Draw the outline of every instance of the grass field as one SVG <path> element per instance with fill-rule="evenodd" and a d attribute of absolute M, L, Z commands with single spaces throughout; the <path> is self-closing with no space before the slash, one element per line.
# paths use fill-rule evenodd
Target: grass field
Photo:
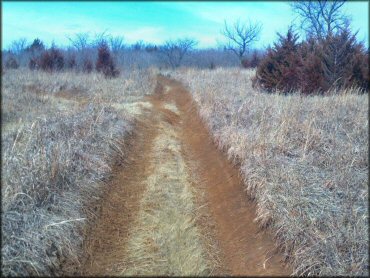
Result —
<path fill-rule="evenodd" d="M 153 69 L 124 72 L 116 79 L 105 79 L 102 75 L 71 72 L 48 73 L 23 69 L 7 70 L 2 77 L 2 270 L 5 275 L 61 275 L 81 273 L 107 273 L 130 274 L 210 275 L 216 273 L 247 273 L 253 269 L 257 273 L 290 273 L 290 269 L 271 255 L 274 242 L 270 234 L 254 233 L 260 228 L 271 232 L 280 252 L 297 275 L 368 275 L 368 96 L 354 89 L 307 97 L 297 94 L 268 94 L 251 87 L 254 71 L 236 68 L 208 70 L 184 69 L 161 72 L 184 83 L 191 95 L 178 82 L 156 74 L 160 70 Z M 227 159 L 212 145 L 202 120 L 207 127 L 216 146 L 226 154 Z M 243 182 L 233 172 L 239 170 Z M 241 208 L 248 201 L 241 216 Z"/>
<path fill-rule="evenodd" d="M 109 177 L 113 164 L 124 157 L 126 151 L 124 147 L 126 139 L 134 130 L 134 117 L 146 103 L 137 101 L 144 95 L 153 91 L 155 80 L 153 72 L 129 72 L 116 79 L 107 79 L 97 74 L 86 74 L 71 72 L 52 74 L 24 70 L 7 70 L 3 76 L 2 101 L 2 221 L 2 270 L 4 275 L 54 275 L 68 272 L 72 269 L 79 266 L 84 235 L 98 213 L 100 197 L 105 190 L 104 180 Z"/>
<path fill-rule="evenodd" d="M 368 5 L 363 1 L 292 1 L 277 3 L 266 1 L 236 1 L 232 3 L 192 3 L 148 1 L 149 9 L 145 11 L 143 1 L 100 1 L 88 4 L 65 1 L 44 4 L 32 1 L 7 1 L 1 7 L 3 16 L 1 65 L 1 277 L 122 277 L 126 276 L 213 277 L 292 277 L 369 276 L 369 54 Z"/>
<path fill-rule="evenodd" d="M 368 275 L 368 94 L 361 94 L 355 89 L 333 93 L 329 92 L 324 96 L 305 97 L 298 94 L 285 95 L 264 93 L 252 88 L 251 78 L 254 74 L 254 70 L 228 69 L 204 70 L 184 69 L 170 75 L 187 85 L 199 107 L 199 113 L 213 135 L 214 141 L 240 169 L 249 196 L 257 202 L 257 221 L 261 227 L 269 227 L 273 232 L 280 248 L 294 269 L 293 274 L 320 275 Z"/>

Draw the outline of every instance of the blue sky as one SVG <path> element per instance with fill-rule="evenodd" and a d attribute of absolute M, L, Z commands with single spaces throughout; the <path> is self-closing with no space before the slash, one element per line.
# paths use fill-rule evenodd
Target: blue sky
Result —
<path fill-rule="evenodd" d="M 68 45 L 67 36 L 82 32 L 88 32 L 92 35 L 105 31 L 115 36 L 123 36 L 126 43 L 133 43 L 139 40 L 159 44 L 168 39 L 175 39 L 181 37 L 192 37 L 199 41 L 199 47 L 213 47 L 224 40 L 220 33 L 224 20 L 231 23 L 237 19 L 258 21 L 263 24 L 260 40 L 255 46 L 264 47 L 272 43 L 276 38 L 276 32 L 284 32 L 295 17 L 287 2 L 270 2 L 264 1 L 252 2 L 137 2 L 2 2 L 2 36 L 3 48 L 7 48 L 11 41 L 23 37 L 31 41 L 37 36 L 49 45 L 54 40 L 57 45 Z M 354 29 L 359 30 L 358 39 L 368 41 L 368 1 L 362 1 L 345 3 L 344 9 L 352 18 L 352 25 Z"/>

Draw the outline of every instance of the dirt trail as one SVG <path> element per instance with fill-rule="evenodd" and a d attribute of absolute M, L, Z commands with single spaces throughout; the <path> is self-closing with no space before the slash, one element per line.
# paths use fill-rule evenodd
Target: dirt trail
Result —
<path fill-rule="evenodd" d="M 129 155 L 124 162 L 125 166 L 117 166 L 113 174 L 114 178 L 107 185 L 107 192 L 103 199 L 101 207 L 100 217 L 87 240 L 85 251 L 87 259 L 79 274 L 86 275 L 100 275 L 117 273 L 117 267 L 121 263 L 131 225 L 136 218 L 139 208 L 139 203 L 145 188 L 142 179 L 150 173 L 151 169 L 148 159 L 151 154 L 152 144 L 151 140 L 156 136 L 157 132 L 153 125 L 147 125 L 149 113 L 146 110 L 142 119 L 138 121 L 136 128 L 136 134 L 133 135 L 128 146 L 129 150 Z"/>
<path fill-rule="evenodd" d="M 198 117 L 196 107 L 189 94 L 180 83 L 160 76 L 155 94 L 147 99 L 152 103 L 152 109 L 146 109 L 140 123 L 139 132 L 130 152 L 128 165 L 119 170 L 110 185 L 110 191 L 104 199 L 102 214 L 88 242 L 89 257 L 82 269 L 83 275 L 226 275 L 287 275 L 292 272 L 283 265 L 281 255 L 273 253 L 274 245 L 271 236 L 259 230 L 253 220 L 255 216 L 255 207 L 247 198 L 237 171 L 228 161 L 226 157 L 216 149 L 206 129 Z"/>

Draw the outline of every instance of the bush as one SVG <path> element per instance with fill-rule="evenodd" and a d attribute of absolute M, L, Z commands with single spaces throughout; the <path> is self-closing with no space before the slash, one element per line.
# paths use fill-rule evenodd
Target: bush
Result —
<path fill-rule="evenodd" d="M 216 67 L 215 63 L 212 61 L 209 66 L 209 69 L 214 70 Z"/>
<path fill-rule="evenodd" d="M 250 68 L 250 63 L 248 59 L 249 58 L 245 58 L 241 60 L 241 64 L 243 68 Z"/>
<path fill-rule="evenodd" d="M 38 69 L 39 65 L 39 64 L 36 58 L 30 58 L 29 63 L 28 65 L 29 69 L 34 70 Z"/>
<path fill-rule="evenodd" d="M 59 71 L 63 69 L 64 65 L 64 58 L 60 50 L 57 49 L 53 47 L 47 51 L 44 51 L 41 55 L 39 63 L 40 63 L 40 67 L 42 70 L 51 72 L 55 71 Z"/>
<path fill-rule="evenodd" d="M 300 58 L 297 54 L 299 47 L 297 43 L 299 36 L 290 28 L 285 36 L 278 34 L 279 38 L 279 42 L 275 43 L 273 48 L 269 48 L 267 51 L 266 57 L 262 60 L 260 65 L 257 69 L 256 76 L 259 85 L 270 92 L 274 90 L 287 91 L 298 90 L 300 81 L 300 67 L 302 66 Z"/>
<path fill-rule="evenodd" d="M 119 76 L 119 72 L 116 68 L 112 58 L 110 52 L 108 45 L 104 42 L 99 46 L 98 51 L 98 58 L 96 64 L 96 70 L 99 72 L 103 73 L 105 77 L 110 78 Z"/>
<path fill-rule="evenodd" d="M 83 72 L 87 73 L 91 73 L 93 69 L 93 62 L 92 64 L 91 60 L 87 59 L 85 59 L 83 63 Z"/>
<path fill-rule="evenodd" d="M 243 68 L 257 68 L 260 63 L 261 59 L 258 54 L 257 50 L 254 50 L 251 57 L 250 58 L 246 58 L 241 61 L 241 63 Z"/>
<path fill-rule="evenodd" d="M 347 78 L 346 83 L 345 83 L 347 87 L 352 85 L 357 86 L 364 89 L 365 90 L 369 91 L 369 53 L 364 50 L 363 45 L 356 47 L 356 52 L 350 64 L 348 64 L 349 68 L 348 70 L 347 68 Z"/>
<path fill-rule="evenodd" d="M 19 67 L 19 63 L 17 61 L 14 57 L 10 57 L 6 60 L 5 64 L 5 68 L 8 69 L 17 69 Z"/>
<path fill-rule="evenodd" d="M 145 51 L 151 53 L 151 52 L 155 52 L 159 50 L 159 48 L 155 45 L 149 45 L 151 44 L 145 46 Z"/>
<path fill-rule="evenodd" d="M 290 27 L 285 37 L 279 35 L 279 41 L 273 45 L 275 47 L 269 49 L 266 56 L 258 66 L 254 80 L 254 84 L 257 84 L 269 92 L 276 90 L 287 92 L 294 90 L 298 90 L 305 94 L 322 93 L 332 88 L 337 89 L 343 89 L 355 86 L 365 90 L 369 90 L 369 70 L 368 55 L 363 44 L 356 41 L 355 35 L 351 33 L 348 29 L 322 39 L 310 39 L 297 44 L 298 37 Z"/>
<path fill-rule="evenodd" d="M 40 39 L 36 38 L 33 42 L 33 43 L 29 45 L 26 49 L 27 52 L 33 52 L 31 53 L 38 52 L 45 50 L 45 46 L 43 42 Z"/>
<path fill-rule="evenodd" d="M 325 81 L 324 74 L 322 67 L 322 51 L 321 46 L 316 43 L 313 39 L 309 39 L 311 40 L 306 41 L 301 44 L 300 51 L 299 55 L 300 55 L 302 61 L 302 65 L 300 82 L 300 88 L 303 94 L 310 94 L 316 92 L 320 92 L 328 90 L 329 88 Z"/>
<path fill-rule="evenodd" d="M 69 58 L 66 64 L 68 69 L 72 69 L 76 68 L 77 65 L 75 56 L 74 55 L 70 57 Z"/>
<path fill-rule="evenodd" d="M 350 30 L 346 29 L 335 35 L 327 37 L 322 43 L 322 61 L 323 61 L 322 65 L 326 81 L 328 85 L 340 88 L 345 88 L 353 86 L 358 86 L 364 89 L 368 89 L 368 83 L 369 79 L 368 70 L 368 56 L 362 43 L 358 43 L 356 40 L 355 34 L 351 34 Z"/>

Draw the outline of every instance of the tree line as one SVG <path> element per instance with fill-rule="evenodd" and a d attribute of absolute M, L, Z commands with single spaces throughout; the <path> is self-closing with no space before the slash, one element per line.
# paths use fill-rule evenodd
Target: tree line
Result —
<path fill-rule="evenodd" d="M 88 33 L 77 33 L 69 38 L 70 45 L 64 48 L 58 47 L 53 43 L 49 48 L 38 37 L 29 43 L 24 39 L 20 39 L 12 42 L 10 46 L 3 54 L 3 67 L 8 68 L 28 67 L 33 70 L 46 70 L 50 72 L 64 70 L 74 70 L 86 72 L 91 72 L 96 69 L 99 53 L 104 53 L 105 56 L 109 55 L 111 62 L 117 70 L 128 70 L 134 68 L 145 68 L 153 66 L 160 68 L 176 68 L 180 66 L 196 67 L 200 68 L 229 67 L 238 66 L 238 60 L 230 53 L 222 48 L 196 49 L 197 41 L 191 38 L 181 38 L 174 40 L 167 40 L 161 45 L 157 45 L 141 41 L 131 44 L 125 44 L 123 37 L 114 37 L 107 34 L 100 34 L 91 38 Z"/>
<path fill-rule="evenodd" d="M 118 76 L 119 72 L 131 68 L 144 68 L 152 66 L 163 68 L 176 68 L 182 66 L 213 69 L 217 67 L 230 67 L 257 68 L 253 83 L 258 86 L 270 92 L 278 91 L 283 92 L 300 91 L 306 94 L 325 92 L 331 88 L 345 88 L 356 86 L 368 91 L 369 81 L 369 51 L 362 42 L 357 41 L 357 32 L 351 32 L 351 18 L 343 12 L 343 7 L 346 1 L 309 0 L 311 1 L 292 1 L 290 5 L 292 10 L 297 16 L 298 24 L 292 23 L 285 34 L 277 34 L 277 41 L 265 50 L 253 48 L 254 44 L 258 41 L 263 27 L 262 23 L 249 21 L 245 22 L 238 20 L 230 24 L 225 21 L 223 29 L 219 31 L 225 37 L 225 43 L 217 48 L 203 49 L 196 49 L 198 42 L 191 38 L 180 38 L 176 40 L 167 40 L 161 46 L 140 41 L 130 45 L 125 43 L 123 37 L 115 37 L 104 32 L 91 37 L 89 33 L 79 33 L 67 38 L 71 45 L 65 49 L 59 48 L 54 45 L 47 49 L 41 40 L 36 39 L 29 45 L 25 39 L 20 39 L 12 43 L 5 55 L 5 68 L 16 68 L 20 66 L 27 66 L 33 70 L 42 69 L 50 72 L 71 69 L 88 72 L 95 70 L 102 73 L 108 77 Z M 298 35 L 298 31 L 304 32 L 302 38 Z"/>

